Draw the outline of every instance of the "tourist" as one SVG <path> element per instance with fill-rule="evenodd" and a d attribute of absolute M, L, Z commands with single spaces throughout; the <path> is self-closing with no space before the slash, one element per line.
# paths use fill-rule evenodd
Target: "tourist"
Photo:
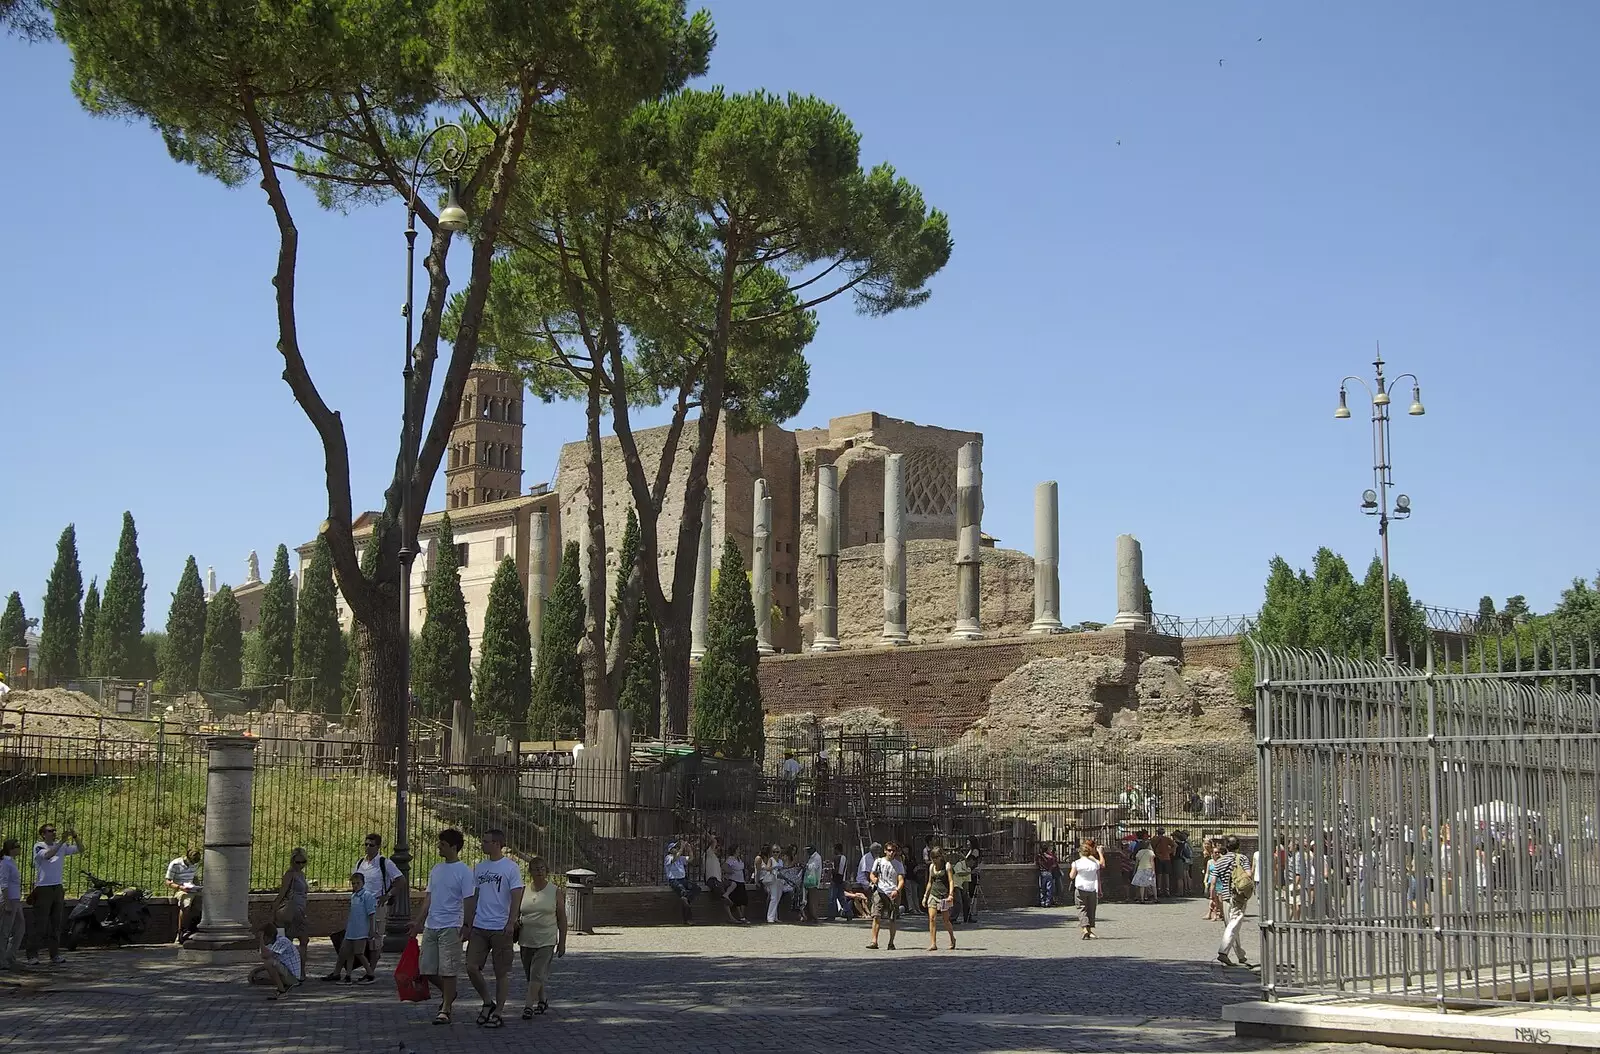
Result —
<path fill-rule="evenodd" d="M 1152 792 L 1145 797 L 1144 804 L 1144 809 L 1145 815 L 1148 821 L 1152 825 L 1156 823 L 1160 805 L 1160 801 L 1159 797 L 1156 793 Z"/>
<path fill-rule="evenodd" d="M 1149 840 L 1140 843 L 1135 855 L 1135 869 L 1132 881 L 1132 887 L 1140 904 L 1157 902 L 1156 875 L 1156 855 Z"/>
<path fill-rule="evenodd" d="M 65 914 L 63 875 L 64 858 L 82 852 L 82 845 L 76 832 L 70 829 L 65 832 L 64 840 L 58 841 L 55 824 L 46 823 L 38 829 L 39 841 L 32 847 L 35 878 L 31 899 L 32 911 L 32 924 L 28 942 L 27 960 L 29 965 L 36 965 L 40 942 L 49 947 L 51 965 L 58 965 L 63 961 L 60 951 L 60 940 Z"/>
<path fill-rule="evenodd" d="M 872 869 L 883 850 L 881 843 L 874 841 L 867 848 L 859 860 L 856 871 L 855 882 L 856 889 L 864 898 L 869 897 L 873 886 Z"/>
<path fill-rule="evenodd" d="M 964 854 L 955 860 L 951 866 L 954 885 L 954 897 L 953 916 L 964 920 L 968 918 L 970 913 L 969 899 L 972 876 L 970 866 Z"/>
<path fill-rule="evenodd" d="M 1173 864 L 1177 848 L 1177 842 L 1167 834 L 1164 827 L 1158 826 L 1150 845 L 1154 855 L 1154 871 L 1156 879 L 1156 896 L 1173 896 Z"/>
<path fill-rule="evenodd" d="M 1046 844 L 1041 842 L 1037 848 L 1035 862 L 1037 874 L 1038 896 L 1038 906 L 1045 908 L 1054 906 L 1055 875 L 1059 868 L 1059 862 L 1055 854 Z"/>
<path fill-rule="evenodd" d="M 807 855 L 803 880 L 804 887 L 801 894 L 805 917 L 811 922 L 817 921 L 810 899 L 813 891 L 821 887 L 824 862 L 820 853 L 813 845 L 808 845 L 805 850 Z"/>
<path fill-rule="evenodd" d="M 978 836 L 970 836 L 969 846 L 965 856 L 969 878 L 963 922 L 969 924 L 975 922 L 975 904 L 978 894 L 980 882 L 980 869 L 982 852 Z"/>
<path fill-rule="evenodd" d="M 476 893 L 473 921 L 466 954 L 466 970 L 470 982 L 482 1001 L 476 1024 L 488 1028 L 501 1028 L 504 1024 L 502 1014 L 509 995 L 513 957 L 514 933 L 518 913 L 512 908 L 521 904 L 524 881 L 519 866 L 504 854 L 506 836 L 502 829 L 492 828 L 484 832 L 481 842 L 485 858 L 472 869 Z M 486 962 L 492 963 L 495 976 L 495 992 L 492 999 L 483 970 Z"/>
<path fill-rule="evenodd" d="M 740 845 L 736 844 L 728 849 L 723 865 L 726 878 L 725 884 L 728 902 L 738 923 L 748 925 L 746 914 L 748 895 L 746 880 L 746 867 Z"/>
<path fill-rule="evenodd" d="M 7 838 L 0 852 L 0 969 L 11 970 L 16 966 L 16 955 L 25 935 L 26 925 L 21 890 L 22 882 L 17 860 L 23 847 L 16 838 Z"/>
<path fill-rule="evenodd" d="M 872 942 L 866 947 L 876 950 L 879 946 L 880 924 L 887 922 L 889 933 L 887 950 L 895 950 L 898 909 L 905 886 L 905 868 L 898 858 L 898 846 L 891 841 L 884 846 L 884 856 L 876 860 L 872 866 L 873 891 L 871 904 L 872 916 Z"/>
<path fill-rule="evenodd" d="M 802 768 L 792 751 L 787 751 L 780 767 L 782 782 L 783 804 L 792 805 L 796 803 L 798 783 Z"/>
<path fill-rule="evenodd" d="M 762 888 L 766 895 L 766 922 L 776 924 L 779 907 L 784 890 L 784 883 L 779 875 L 781 847 L 775 845 L 769 848 L 764 847 L 758 850 L 754 860 L 754 871 L 756 883 Z"/>
<path fill-rule="evenodd" d="M 1218 887 L 1218 871 L 1222 854 L 1222 847 L 1216 839 L 1207 839 L 1206 847 L 1205 893 L 1208 899 L 1208 911 L 1205 921 L 1217 921 L 1223 919 L 1223 909 Z"/>
<path fill-rule="evenodd" d="M 1213 820 L 1219 817 L 1221 809 L 1220 795 L 1214 790 L 1207 790 L 1202 799 L 1202 813 L 1205 818 Z"/>
<path fill-rule="evenodd" d="M 930 944 L 928 950 L 937 950 L 937 922 L 942 914 L 950 949 L 954 950 L 956 946 L 952 922 L 955 882 L 952 867 L 946 859 L 942 847 L 931 847 L 924 896 L 924 905 L 928 918 Z"/>
<path fill-rule="evenodd" d="M 721 839 L 717 836 L 712 834 L 707 841 L 702 860 L 704 879 L 708 893 L 720 902 L 730 921 L 737 921 L 731 901 L 731 884 L 724 880 Z"/>
<path fill-rule="evenodd" d="M 365 889 L 375 897 L 376 913 L 367 951 L 368 962 L 374 969 L 379 961 L 391 903 L 396 893 L 395 887 L 400 872 L 387 857 L 381 854 L 382 838 L 379 833 L 368 833 L 364 839 L 362 856 L 354 868 L 363 874 Z"/>
<path fill-rule="evenodd" d="M 1092 840 L 1085 840 L 1081 847 L 1079 857 L 1072 862 L 1069 869 L 1079 914 L 1079 923 L 1083 940 L 1095 939 L 1096 914 L 1101 892 L 1101 877 L 1103 869 L 1103 855 Z"/>
<path fill-rule="evenodd" d="M 309 859 L 305 848 L 295 847 L 291 852 L 289 867 L 283 875 L 274 908 L 274 921 L 288 938 L 298 943 L 299 967 L 302 972 L 309 968 L 308 946 L 310 937 L 307 904 L 309 886 L 305 871 Z"/>
<path fill-rule="evenodd" d="M 665 882 L 679 898 L 683 924 L 690 924 L 692 920 L 691 904 L 699 889 L 688 876 L 688 839 L 681 837 L 668 845 L 664 866 Z"/>
<path fill-rule="evenodd" d="M 477 889 L 472 869 L 458 859 L 465 839 L 459 830 L 448 828 L 438 834 L 437 849 L 442 860 L 431 868 L 425 895 L 410 927 L 410 937 L 421 936 L 419 965 L 421 974 L 441 990 L 441 1008 L 432 1022 L 436 1025 L 450 1025 L 457 991 L 457 977 L 461 970 L 463 932 L 470 932 L 474 922 Z"/>
<path fill-rule="evenodd" d="M 547 1011 L 548 980 L 553 958 L 564 957 L 567 934 L 567 922 L 562 888 L 549 880 L 547 865 L 540 856 L 528 858 L 528 884 L 523 890 L 518 919 L 518 941 L 528 987 L 521 1018 L 526 1021 Z"/>
<path fill-rule="evenodd" d="M 828 920 L 833 921 L 839 919 L 849 920 L 855 915 L 846 893 L 849 864 L 842 843 L 835 843 L 832 850 L 827 876 L 829 885 Z"/>
<path fill-rule="evenodd" d="M 1173 866 L 1174 888 L 1177 895 L 1186 897 L 1190 894 L 1192 881 L 1193 848 L 1185 831 L 1176 831 L 1173 837 L 1175 845 Z"/>
<path fill-rule="evenodd" d="M 261 964 L 253 969 L 248 978 L 248 983 L 272 985 L 273 990 L 266 995 L 269 1000 L 276 1000 L 291 988 L 300 984 L 303 976 L 302 961 L 297 953 L 294 941 L 271 923 L 265 923 L 258 930 Z"/>
<path fill-rule="evenodd" d="M 1218 896 L 1225 909 L 1227 920 L 1217 958 L 1224 966 L 1231 965 L 1228 955 L 1232 950 L 1240 966 L 1249 966 L 1242 944 L 1241 935 L 1249 894 L 1248 890 L 1237 888 L 1236 871 L 1249 876 L 1250 859 L 1239 852 L 1239 839 L 1235 836 L 1227 836 L 1225 850 L 1219 857 L 1216 884 Z"/>
<path fill-rule="evenodd" d="M 367 953 L 374 926 L 377 909 L 376 898 L 365 886 L 365 875 L 359 870 L 353 870 L 350 877 L 351 894 L 347 919 L 334 974 L 334 980 L 347 985 L 357 983 L 354 972 L 356 965 L 363 966 L 363 975 L 358 983 L 370 984 L 376 980 L 373 965 Z"/>
<path fill-rule="evenodd" d="M 797 913 L 797 921 L 803 922 L 807 921 L 807 910 L 804 883 L 805 862 L 796 845 L 790 844 L 782 853 L 782 862 L 778 873 L 784 884 L 784 893 L 788 896 Z"/>
<path fill-rule="evenodd" d="M 175 909 L 175 943 L 182 943 L 197 926 L 199 920 L 193 917 L 192 909 L 197 899 L 197 869 L 202 857 L 201 850 L 191 847 L 185 853 L 169 862 L 165 875 L 165 883 L 172 892 L 172 899 Z"/>

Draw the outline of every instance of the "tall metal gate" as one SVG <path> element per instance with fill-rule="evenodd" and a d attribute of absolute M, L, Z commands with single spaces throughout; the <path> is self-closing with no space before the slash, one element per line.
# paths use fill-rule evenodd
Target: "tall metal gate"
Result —
<path fill-rule="evenodd" d="M 1262 935 L 1262 982 L 1267 999 L 1301 992 L 1336 992 L 1447 1007 L 1552 1000 L 1594 1009 L 1600 979 L 1600 676 L 1593 642 L 1565 642 L 1524 633 L 1505 642 L 1467 641 L 1463 655 L 1430 654 L 1420 668 L 1256 645 L 1260 842 L 1258 881 Z"/>

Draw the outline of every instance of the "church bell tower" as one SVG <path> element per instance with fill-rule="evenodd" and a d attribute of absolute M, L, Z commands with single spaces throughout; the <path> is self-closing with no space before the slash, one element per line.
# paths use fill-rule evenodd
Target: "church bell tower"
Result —
<path fill-rule="evenodd" d="M 452 431 L 446 464 L 446 509 L 453 510 L 515 497 L 521 494 L 524 391 L 519 375 L 487 365 L 472 366 L 466 379 L 460 411 Z"/>

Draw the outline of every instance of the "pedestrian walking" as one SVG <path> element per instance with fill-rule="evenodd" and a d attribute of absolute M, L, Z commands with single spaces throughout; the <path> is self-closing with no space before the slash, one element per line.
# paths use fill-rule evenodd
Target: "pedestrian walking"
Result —
<path fill-rule="evenodd" d="M 873 881 L 872 906 L 872 942 L 866 947 L 876 950 L 879 946 L 880 925 L 886 922 L 889 930 L 888 950 L 895 950 L 898 910 L 905 887 L 905 868 L 898 858 L 898 846 L 891 841 L 883 847 L 884 855 L 873 863 L 871 876 Z"/>
<path fill-rule="evenodd" d="M 33 923 L 27 944 L 27 962 L 35 966 L 41 942 L 48 947 L 51 965 L 58 965 L 63 961 L 60 951 L 60 941 L 65 919 L 63 872 L 65 858 L 82 852 L 81 842 L 75 830 L 66 830 L 64 840 L 58 840 L 55 825 L 46 823 L 38 829 L 39 841 L 34 845 L 32 855 L 35 871 L 34 885 L 31 896 Z"/>
<path fill-rule="evenodd" d="M 954 908 L 955 881 L 952 868 L 945 856 L 942 848 L 935 846 L 930 851 L 924 897 L 924 907 L 928 916 L 929 939 L 929 951 L 937 950 L 937 923 L 942 916 L 951 951 L 956 948 L 952 919 Z"/>
<path fill-rule="evenodd" d="M 746 914 L 748 895 L 746 880 L 746 868 L 741 845 L 735 844 L 729 848 L 723 862 L 728 902 L 738 923 L 748 925 Z"/>
<path fill-rule="evenodd" d="M 398 890 L 399 872 L 391 860 L 382 854 L 383 837 L 375 832 L 366 835 L 363 844 L 363 855 L 354 868 L 363 874 L 365 890 L 373 894 L 376 904 L 376 911 L 367 950 L 367 960 L 375 970 L 380 959 L 390 908 Z"/>
<path fill-rule="evenodd" d="M 1219 842 L 1215 839 L 1206 841 L 1205 893 L 1208 901 L 1208 912 L 1205 921 L 1217 921 L 1223 919 L 1223 907 L 1218 888 L 1218 872 L 1223 851 Z"/>
<path fill-rule="evenodd" d="M 1239 965 L 1249 967 L 1242 944 L 1241 935 L 1247 905 L 1254 888 L 1254 879 L 1250 869 L 1250 859 L 1239 852 L 1239 840 L 1235 835 L 1226 838 L 1225 851 L 1219 858 L 1216 882 L 1218 895 L 1225 909 L 1227 920 L 1217 958 L 1223 966 L 1231 965 L 1228 953 L 1233 952 Z"/>
<path fill-rule="evenodd" d="M 438 834 L 437 849 L 442 861 L 431 868 L 424 898 L 410 928 L 411 938 L 421 937 L 419 965 L 421 973 L 441 991 L 441 1008 L 432 1022 L 436 1025 L 450 1025 L 457 992 L 457 978 L 461 970 L 463 934 L 470 932 L 474 925 L 477 887 L 472 869 L 458 859 L 464 844 L 464 837 L 459 830 L 448 828 Z"/>
<path fill-rule="evenodd" d="M 969 878 L 962 921 L 968 925 L 975 922 L 975 905 L 979 890 L 982 849 L 977 836 L 971 836 L 965 857 Z"/>
<path fill-rule="evenodd" d="M 283 874 L 274 907 L 274 921 L 283 934 L 298 944 L 299 965 L 302 976 L 309 967 L 308 949 L 310 936 L 307 909 L 309 886 L 305 872 L 308 862 L 308 854 L 304 848 L 296 847 L 291 850 L 289 867 Z"/>
<path fill-rule="evenodd" d="M 835 843 L 832 849 L 831 858 L 826 873 L 829 888 L 828 921 L 839 919 L 849 920 L 855 915 L 846 893 L 849 869 L 849 863 L 842 843 Z"/>
<path fill-rule="evenodd" d="M 1154 869 L 1156 881 L 1155 891 L 1157 896 L 1172 896 L 1174 891 L 1173 872 L 1178 843 L 1168 834 L 1163 826 L 1158 826 L 1154 837 L 1149 844 L 1154 854 Z"/>
<path fill-rule="evenodd" d="M 11 970 L 16 966 L 16 955 L 23 941 L 26 928 L 21 889 L 21 875 L 17 860 L 23 848 L 16 838 L 7 838 L 0 850 L 0 969 Z"/>
<path fill-rule="evenodd" d="M 527 1020 L 547 1012 L 548 979 L 554 958 L 565 957 L 567 926 L 563 890 L 549 879 L 547 864 L 540 856 L 528 858 L 528 883 L 523 890 L 518 920 L 518 941 L 528 987 L 521 1018 Z"/>
<path fill-rule="evenodd" d="M 1038 887 L 1038 906 L 1045 908 L 1054 906 L 1055 875 L 1059 868 L 1059 862 L 1054 852 L 1043 842 L 1038 844 L 1035 861 Z"/>
<path fill-rule="evenodd" d="M 1092 840 L 1086 840 L 1080 848 L 1080 854 L 1071 864 L 1069 870 L 1074 890 L 1083 941 L 1095 938 L 1096 915 L 1101 893 L 1101 878 L 1103 870 L 1103 858 Z"/>
<path fill-rule="evenodd" d="M 474 915 L 467 948 L 466 965 L 468 979 L 483 1002 L 476 1023 L 482 1028 L 503 1028 L 503 1010 L 509 997 L 515 929 L 524 886 L 521 868 L 504 854 L 506 837 L 503 830 L 492 828 L 484 832 L 481 843 L 485 858 L 472 869 L 476 893 Z M 485 963 L 492 964 L 495 977 L 495 991 L 491 997 L 484 971 Z"/>

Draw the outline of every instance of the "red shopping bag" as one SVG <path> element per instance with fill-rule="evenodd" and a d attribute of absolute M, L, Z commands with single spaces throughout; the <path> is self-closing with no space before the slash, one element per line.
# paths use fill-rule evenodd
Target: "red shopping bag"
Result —
<path fill-rule="evenodd" d="M 430 990 L 427 980 L 420 975 L 420 948 L 416 939 L 412 939 L 402 952 L 394 973 L 395 982 L 399 1000 L 413 1002 L 429 1000 Z"/>

